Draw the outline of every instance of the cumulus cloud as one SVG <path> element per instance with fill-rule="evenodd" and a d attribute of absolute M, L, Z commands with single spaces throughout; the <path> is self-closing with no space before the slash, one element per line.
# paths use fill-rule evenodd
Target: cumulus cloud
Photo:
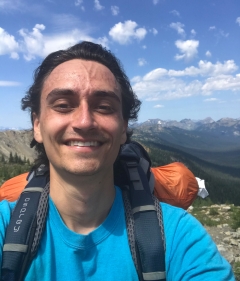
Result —
<path fill-rule="evenodd" d="M 140 66 L 144 66 L 147 62 L 144 58 L 139 58 L 138 61 L 138 65 Z"/>
<path fill-rule="evenodd" d="M 80 7 L 84 12 L 85 10 L 85 9 L 83 5 L 83 0 L 75 0 L 75 4 L 74 2 L 75 6 Z"/>
<path fill-rule="evenodd" d="M 180 17 L 180 13 L 176 10 L 173 10 L 169 12 L 175 16 Z"/>
<path fill-rule="evenodd" d="M 155 36 L 156 35 L 158 34 L 158 30 L 155 28 L 153 28 L 148 31 L 152 32 Z"/>
<path fill-rule="evenodd" d="M 0 87 L 10 87 L 17 86 L 21 85 L 21 83 L 14 81 L 5 81 L 1 80 L 3 81 L 0 80 Z"/>
<path fill-rule="evenodd" d="M 165 105 L 158 104 L 153 107 L 155 108 L 163 108 L 164 106 Z"/>
<path fill-rule="evenodd" d="M 212 55 L 210 51 L 209 50 L 204 54 L 208 57 L 211 57 Z"/>
<path fill-rule="evenodd" d="M 179 40 L 178 39 L 175 43 L 176 46 L 179 50 L 181 54 L 177 54 L 175 57 L 176 60 L 179 60 L 184 59 L 185 61 L 189 61 L 196 57 L 198 53 L 198 51 L 199 41 L 195 40 L 187 40 L 185 41 Z"/>
<path fill-rule="evenodd" d="M 236 20 L 236 23 L 238 23 L 240 27 L 240 18 L 239 16 Z"/>
<path fill-rule="evenodd" d="M 113 16 L 114 15 L 115 16 L 119 14 L 120 11 L 118 6 L 111 6 L 111 11 Z"/>
<path fill-rule="evenodd" d="M 144 28 L 137 28 L 138 24 L 136 22 L 129 20 L 127 21 L 123 22 L 125 23 L 120 22 L 116 24 L 110 29 L 109 34 L 112 39 L 120 44 L 125 45 L 131 43 L 133 39 L 142 40 L 144 39 L 147 33 L 146 29 Z"/>
<path fill-rule="evenodd" d="M 184 26 L 185 25 L 179 22 L 175 22 L 177 23 L 172 23 L 171 22 L 170 27 L 176 30 L 179 35 L 184 36 L 185 36 L 185 32 L 183 28 Z"/>
<path fill-rule="evenodd" d="M 101 5 L 99 0 L 94 0 L 94 8 L 99 11 L 104 9 L 105 7 Z"/>
<path fill-rule="evenodd" d="M 214 77 L 209 77 L 205 82 L 205 83 L 202 88 L 203 91 L 208 94 L 208 93 L 212 93 L 214 91 L 233 90 L 231 91 L 240 91 L 240 74 L 235 75 L 237 76 L 227 75 L 221 75 Z"/>
<path fill-rule="evenodd" d="M 3 55 L 10 54 L 10 57 L 14 59 L 18 59 L 18 53 L 17 53 L 19 50 L 19 45 L 17 41 L 16 42 L 15 37 L 6 32 L 3 28 L 0 27 L 0 55 Z"/>
<path fill-rule="evenodd" d="M 188 67 L 183 70 L 169 70 L 168 73 L 169 76 L 199 76 L 197 75 L 204 76 L 215 76 L 232 73 L 238 70 L 238 67 L 233 60 L 229 60 L 224 62 L 225 63 L 217 62 L 216 64 L 210 63 L 212 62 L 200 60 L 198 64 L 198 67 L 193 67 L 195 66 Z"/>
<path fill-rule="evenodd" d="M 75 28 L 75 29 L 63 32 L 58 32 L 54 34 L 45 34 L 46 27 L 42 24 L 36 24 L 32 30 L 24 29 L 19 29 L 20 40 L 16 41 L 14 37 L 2 29 L 0 27 L 0 55 L 4 55 L 9 54 L 12 59 L 17 59 L 21 53 L 25 59 L 29 61 L 38 57 L 43 57 L 47 56 L 51 52 L 66 48 L 83 40 L 90 41 L 102 44 L 106 47 L 108 47 L 108 39 L 105 37 L 97 38 L 93 38 L 87 34 L 83 27 L 81 30 Z"/>
<path fill-rule="evenodd" d="M 240 91 L 240 74 L 233 75 L 232 73 L 237 71 L 238 68 L 234 62 L 230 60 L 223 63 L 218 62 L 215 64 L 205 61 L 201 61 L 198 63 L 198 67 L 191 66 L 182 70 L 169 70 L 162 68 L 155 69 L 142 76 L 136 76 L 131 81 L 134 90 L 140 99 L 145 99 L 146 101 L 167 100 L 183 98 L 199 95 L 210 95 L 215 92 L 220 93 L 218 92 L 227 90 L 232 91 Z"/>

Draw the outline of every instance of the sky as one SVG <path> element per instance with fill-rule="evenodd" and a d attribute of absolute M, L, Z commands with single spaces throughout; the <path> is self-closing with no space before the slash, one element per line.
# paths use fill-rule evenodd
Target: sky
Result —
<path fill-rule="evenodd" d="M 143 103 L 139 115 L 139 122 L 143 122 L 149 119 L 159 118 L 163 120 L 181 120 L 187 118 L 194 120 L 201 120 L 211 116 L 215 121 L 225 117 L 240 118 L 240 5 L 239 0 L 119 0 L 112 1 L 102 0 L 45 0 L 41 1 L 31 0 L 0 0 L 0 127 L 17 128 L 31 128 L 29 113 L 21 111 L 21 100 L 33 81 L 33 72 L 47 55 L 54 51 L 66 48 L 84 40 L 90 41 L 101 44 L 112 51 L 120 60 L 135 92 Z"/>

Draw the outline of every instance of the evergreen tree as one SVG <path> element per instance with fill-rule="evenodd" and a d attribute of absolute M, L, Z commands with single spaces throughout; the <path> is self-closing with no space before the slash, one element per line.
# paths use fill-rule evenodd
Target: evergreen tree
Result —
<path fill-rule="evenodd" d="M 13 157 L 12 152 L 10 152 L 9 161 L 9 163 L 13 163 L 14 162 L 14 158 Z"/>

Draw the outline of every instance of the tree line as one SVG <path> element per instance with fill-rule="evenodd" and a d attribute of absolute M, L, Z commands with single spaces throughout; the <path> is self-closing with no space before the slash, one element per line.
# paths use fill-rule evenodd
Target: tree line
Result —
<path fill-rule="evenodd" d="M 23 158 L 16 153 L 14 155 L 10 152 L 9 158 L 7 160 L 2 154 L 0 157 L 0 185 L 5 181 L 13 177 L 28 171 L 30 170 L 31 166 L 30 160 L 28 159 L 24 156 Z"/>

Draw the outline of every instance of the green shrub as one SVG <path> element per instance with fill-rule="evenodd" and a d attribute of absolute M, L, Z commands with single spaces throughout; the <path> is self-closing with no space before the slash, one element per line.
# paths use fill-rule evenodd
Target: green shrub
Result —
<path fill-rule="evenodd" d="M 214 208 L 211 208 L 209 212 L 209 215 L 214 216 L 219 215 L 218 211 Z"/>
<path fill-rule="evenodd" d="M 232 220 L 231 227 L 235 230 L 240 227 L 240 209 L 238 208 L 233 208 L 233 211 L 231 216 Z"/>
<path fill-rule="evenodd" d="M 240 262 L 236 262 L 233 267 L 233 269 L 235 276 L 236 280 L 239 281 L 240 279 Z"/>

